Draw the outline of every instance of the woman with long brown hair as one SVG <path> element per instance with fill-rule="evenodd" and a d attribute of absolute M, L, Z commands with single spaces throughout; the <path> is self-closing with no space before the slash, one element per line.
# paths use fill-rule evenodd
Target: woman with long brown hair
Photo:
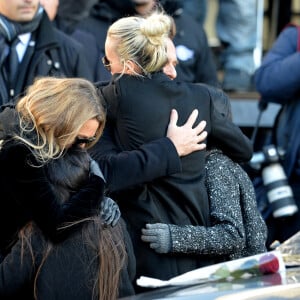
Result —
<path fill-rule="evenodd" d="M 105 225 L 100 211 L 101 203 L 107 202 L 104 198 L 104 180 L 101 170 L 85 151 L 99 139 L 105 123 L 105 112 L 96 89 L 93 84 L 83 79 L 40 78 L 28 90 L 26 94 L 18 103 L 15 110 L 9 110 L 7 115 L 14 117 L 15 123 L 11 126 L 0 153 L 1 169 L 1 186 L 3 193 L 0 240 L 2 253 L 5 257 L 1 265 L 0 286 L 0 297 L 32 297 L 34 291 L 35 299 L 76 299 L 79 294 L 79 299 L 114 299 L 119 295 L 127 295 L 132 293 L 130 277 L 126 269 L 127 255 L 124 240 L 125 227 L 118 223 L 115 227 Z M 134 268 L 134 259 L 130 259 L 130 265 Z M 118 289 L 120 278 L 122 282 L 119 293 Z M 127 250 L 130 251 L 130 244 L 127 243 Z"/>
<path fill-rule="evenodd" d="M 46 238 L 36 224 L 32 222 L 26 225 L 20 232 L 18 242 L 12 247 L 12 252 L 8 254 L 0 266 L 0 297 L 15 296 L 33 295 L 35 299 L 92 299 L 111 300 L 134 293 L 131 282 L 135 273 L 135 262 L 129 238 L 126 234 L 126 229 L 122 221 L 113 227 L 104 225 L 98 210 L 93 216 L 74 222 L 62 224 L 60 230 L 68 233 L 67 238 L 58 243 L 53 243 Z M 55 194 L 63 202 L 67 201 L 72 193 L 76 192 L 83 183 L 87 181 L 89 174 L 89 157 L 85 150 L 74 148 L 61 158 L 52 161 L 48 166 L 46 175 Z"/>
<path fill-rule="evenodd" d="M 5 109 L 1 121 L 1 125 L 6 133 L 0 152 L 0 176 L 1 198 L 0 227 L 0 254 L 4 256 L 9 253 L 19 231 L 26 223 L 32 220 L 37 224 L 46 236 L 54 241 L 58 239 L 57 228 L 61 223 L 89 216 L 93 213 L 94 209 L 99 209 L 103 198 L 104 180 L 92 172 L 87 182 L 63 204 L 59 198 L 54 194 L 45 175 L 48 163 L 61 157 L 75 144 L 85 148 L 92 146 L 99 138 L 102 133 L 106 120 L 105 110 L 93 85 L 87 80 L 76 78 L 63 79 L 46 77 L 36 80 L 17 104 L 15 109 Z"/>

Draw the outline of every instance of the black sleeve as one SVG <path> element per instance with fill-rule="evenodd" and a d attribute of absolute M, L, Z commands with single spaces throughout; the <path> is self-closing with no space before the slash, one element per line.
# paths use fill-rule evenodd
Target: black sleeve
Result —
<path fill-rule="evenodd" d="M 130 236 L 127 230 L 126 225 L 123 219 L 120 219 L 120 223 L 122 227 L 123 231 L 124 241 L 126 249 L 127 255 L 127 264 L 123 269 L 121 272 L 119 288 L 119 297 L 123 297 L 127 296 L 134 295 L 134 291 L 133 284 L 136 274 L 136 260 L 132 243 Z"/>
<path fill-rule="evenodd" d="M 37 167 L 31 164 L 28 160 L 30 152 L 25 146 L 22 145 L 10 148 L 9 154 L 7 158 L 10 162 L 15 161 L 10 165 L 8 165 L 11 183 L 15 190 L 13 193 L 18 202 L 24 210 L 24 213 L 27 212 L 47 237 L 54 238 L 56 235 L 56 228 L 65 223 L 93 215 L 100 206 L 104 191 L 104 181 L 99 177 L 94 175 L 90 176 L 88 182 L 77 192 L 72 195 L 67 202 L 63 203 L 61 199 L 58 199 L 46 177 L 44 167 Z"/>
<path fill-rule="evenodd" d="M 169 138 L 165 137 L 143 145 L 138 150 L 125 151 L 121 151 L 117 145 L 113 135 L 113 129 L 110 123 L 107 122 L 104 132 L 98 143 L 90 151 L 91 155 L 99 164 L 104 174 L 107 183 L 107 187 L 110 192 L 116 191 L 127 187 L 141 183 L 150 181 L 156 178 L 176 173 L 181 171 L 181 163 L 175 147 Z"/>
<path fill-rule="evenodd" d="M 241 130 L 241 129 L 217 110 L 215 106 L 215 102 L 213 98 L 217 96 L 217 94 L 211 94 L 211 91 L 209 91 L 211 98 L 210 106 L 211 118 L 212 129 L 211 134 L 208 138 L 208 147 L 214 146 L 222 150 L 224 154 L 231 158 L 233 160 L 237 162 L 245 162 L 250 160 L 252 156 L 253 152 L 253 146 L 250 140 Z"/>

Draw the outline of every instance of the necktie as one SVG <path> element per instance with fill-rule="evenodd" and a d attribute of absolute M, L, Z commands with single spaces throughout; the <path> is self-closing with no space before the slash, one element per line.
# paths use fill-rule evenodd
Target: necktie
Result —
<path fill-rule="evenodd" d="M 18 69 L 19 64 L 18 55 L 16 49 L 17 44 L 19 43 L 19 39 L 17 38 L 13 40 L 10 47 L 9 60 L 9 71 L 8 75 L 11 87 L 12 86 L 14 86 Z"/>

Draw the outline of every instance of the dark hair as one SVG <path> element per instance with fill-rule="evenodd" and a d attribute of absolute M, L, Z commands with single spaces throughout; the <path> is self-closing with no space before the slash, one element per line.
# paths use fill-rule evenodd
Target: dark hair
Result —
<path fill-rule="evenodd" d="M 85 150 L 78 147 L 72 147 L 66 152 L 62 158 L 56 159 L 49 162 L 46 169 L 46 175 L 50 181 L 52 188 L 59 199 L 61 199 L 62 203 L 68 200 L 68 199 L 72 193 L 78 191 L 80 187 L 84 184 L 88 177 L 89 167 L 89 157 Z"/>
<path fill-rule="evenodd" d="M 125 265 L 127 260 L 122 227 L 119 223 L 114 227 L 104 227 L 99 214 L 98 214 L 79 223 L 80 227 L 75 230 L 81 230 L 84 243 L 88 245 L 97 253 L 99 265 L 95 278 L 93 290 L 93 299 L 106 300 L 118 299 L 118 289 L 121 271 Z M 89 156 L 84 149 L 72 147 L 63 156 L 48 163 L 46 173 L 53 190 L 62 201 L 67 201 L 71 194 L 77 191 L 88 178 L 89 166 Z M 30 242 L 30 236 L 32 229 L 27 227 L 22 232 L 21 236 L 33 254 L 32 248 Z M 43 264 L 47 260 L 47 256 L 51 253 L 53 246 L 49 241 L 44 254 L 43 261 L 36 275 L 35 283 Z M 35 289 L 34 293 L 36 298 L 37 293 L 35 284 Z M 78 226 L 78 222 L 76 222 L 75 226 Z M 66 225 L 70 228 L 70 224 Z"/>

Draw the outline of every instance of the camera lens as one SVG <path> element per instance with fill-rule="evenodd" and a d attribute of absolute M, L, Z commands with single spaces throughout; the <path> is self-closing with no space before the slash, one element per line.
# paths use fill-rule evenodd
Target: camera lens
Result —
<path fill-rule="evenodd" d="M 271 204 L 273 212 L 273 216 L 276 218 L 290 216 L 294 214 L 298 211 L 298 207 L 295 203 L 292 190 L 288 183 L 285 173 L 282 167 L 279 163 L 274 163 L 265 167 L 262 171 L 263 182 L 267 189 L 267 194 L 270 205 Z"/>

